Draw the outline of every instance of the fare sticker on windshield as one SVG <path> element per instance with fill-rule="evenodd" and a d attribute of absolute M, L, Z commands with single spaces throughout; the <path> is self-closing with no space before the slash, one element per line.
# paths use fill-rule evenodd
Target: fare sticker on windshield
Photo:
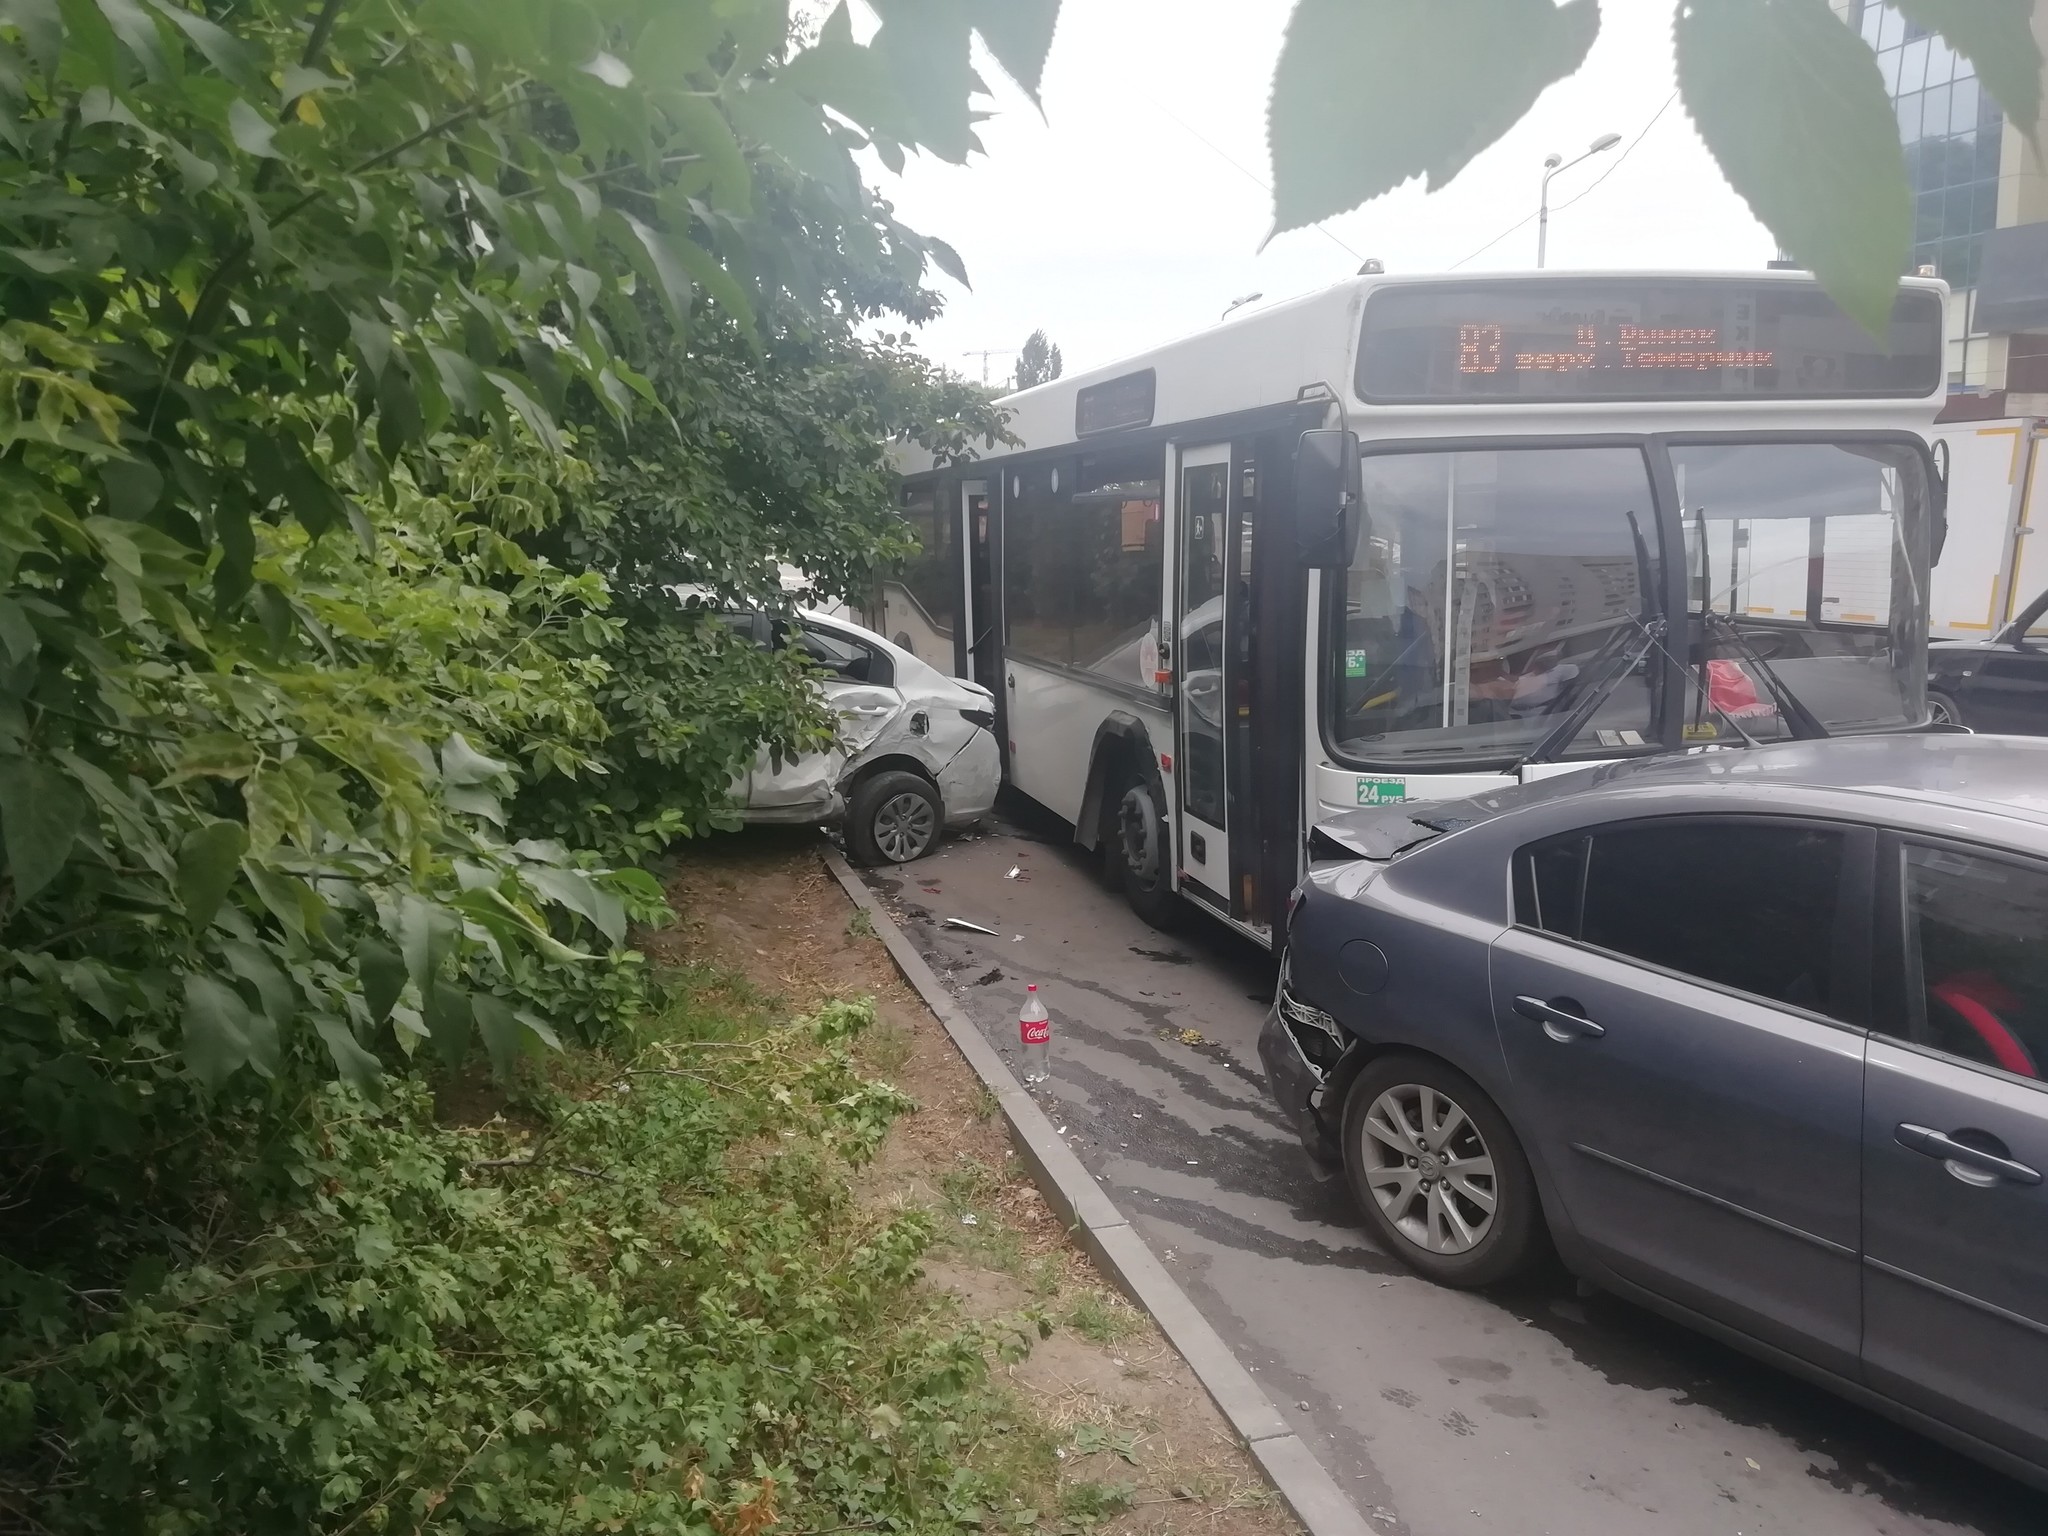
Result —
<path fill-rule="evenodd" d="M 1370 778 L 1360 777 L 1356 782 L 1356 804 L 1363 806 L 1385 805 L 1402 802 L 1406 799 L 1405 779 Z"/>

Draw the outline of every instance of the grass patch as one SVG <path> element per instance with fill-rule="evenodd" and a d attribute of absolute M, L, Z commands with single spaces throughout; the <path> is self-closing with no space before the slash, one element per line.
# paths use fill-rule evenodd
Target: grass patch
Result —
<path fill-rule="evenodd" d="M 962 1258 L 1020 1280 L 1026 1277 L 1027 1257 L 1022 1236 L 1004 1220 L 997 1209 L 1004 1185 L 998 1172 L 980 1160 L 961 1155 L 939 1176 L 944 1244 Z"/>
<path fill-rule="evenodd" d="M 1060 1495 L 1060 1513 L 1070 1520 L 1090 1525 L 1127 1512 L 1135 1505 L 1138 1490 L 1136 1485 L 1128 1482 L 1074 1482 L 1063 1488 Z"/>
<path fill-rule="evenodd" d="M 78 1477 L 38 1511 L 52 1530 L 129 1529 L 136 1509 L 154 1511 L 156 1531 L 220 1529 L 257 1516 L 266 1530 L 530 1530 L 548 1533 L 1024 1529 L 1057 1489 L 1055 1446 L 991 1370 L 990 1359 L 1030 1348 L 1033 1320 L 975 1324 L 918 1276 L 945 1216 L 922 1210 L 874 1210 L 855 1199 L 853 1183 L 909 1100 L 861 1071 L 852 1049 L 874 1021 L 871 1004 L 834 1002 L 795 1020 L 734 974 L 694 966 L 666 976 L 660 1007 L 619 1050 L 570 1050 L 527 1078 L 510 1115 L 443 1125 L 419 1082 L 392 1078 L 378 1102 L 331 1084 L 306 1108 L 298 1135 L 318 1185 L 272 1207 L 261 1230 L 224 1233 L 197 1265 L 138 1281 L 105 1313 L 99 1339 L 52 1364 L 34 1407 L 72 1445 Z M 957 1170 L 947 1196 L 971 1203 L 994 1193 L 994 1174 L 978 1165 Z M 78 1404 L 117 1404 L 90 1426 L 64 1417 Z"/>
<path fill-rule="evenodd" d="M 847 922 L 846 933 L 850 938 L 876 938 L 877 934 L 870 912 L 864 907 L 858 907 Z"/>
<path fill-rule="evenodd" d="M 917 1041 L 912 1031 L 892 1021 L 880 1021 L 869 1033 L 863 1045 L 862 1057 L 865 1063 L 885 1077 L 899 1076 L 915 1054 Z"/>
<path fill-rule="evenodd" d="M 1111 1345 L 1141 1332 L 1143 1323 L 1135 1309 L 1121 1298 L 1100 1291 L 1086 1290 L 1071 1304 L 1064 1317 L 1065 1325 L 1097 1345 Z"/>

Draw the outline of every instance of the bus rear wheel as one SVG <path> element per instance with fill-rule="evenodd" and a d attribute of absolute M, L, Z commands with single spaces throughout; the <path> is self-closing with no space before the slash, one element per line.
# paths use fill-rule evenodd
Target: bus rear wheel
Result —
<path fill-rule="evenodd" d="M 1165 932 L 1173 929 L 1182 904 L 1173 889 L 1169 833 L 1157 784 L 1140 779 L 1128 784 L 1117 806 L 1115 853 L 1118 880 L 1133 911 L 1148 924 Z"/>

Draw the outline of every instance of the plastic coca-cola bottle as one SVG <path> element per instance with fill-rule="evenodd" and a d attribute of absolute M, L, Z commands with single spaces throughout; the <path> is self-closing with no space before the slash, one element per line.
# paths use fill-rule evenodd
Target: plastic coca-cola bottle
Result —
<path fill-rule="evenodd" d="M 1019 1035 L 1023 1058 L 1023 1080 L 1028 1084 L 1042 1083 L 1049 1078 L 1050 1018 L 1038 993 L 1038 986 L 1034 983 L 1027 986 L 1027 996 L 1019 1015 Z"/>

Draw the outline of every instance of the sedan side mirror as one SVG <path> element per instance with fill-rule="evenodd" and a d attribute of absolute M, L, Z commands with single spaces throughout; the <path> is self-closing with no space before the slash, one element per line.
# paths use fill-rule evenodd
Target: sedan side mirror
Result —
<path fill-rule="evenodd" d="M 1302 433 L 1294 466 L 1294 506 L 1297 560 L 1302 566 L 1314 569 L 1342 569 L 1352 562 L 1363 519 L 1361 470 L 1358 439 L 1350 430 L 1316 429 Z"/>

